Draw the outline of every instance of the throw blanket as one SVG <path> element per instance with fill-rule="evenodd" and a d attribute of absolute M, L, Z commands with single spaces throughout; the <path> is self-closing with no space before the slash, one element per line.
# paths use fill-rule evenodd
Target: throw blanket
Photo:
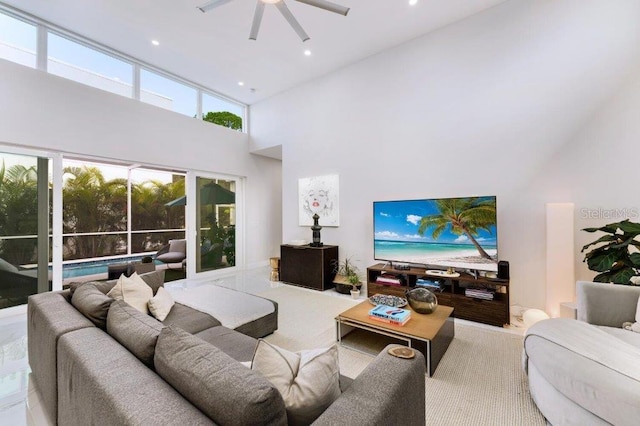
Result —
<path fill-rule="evenodd" d="M 571 319 L 556 318 L 541 321 L 530 327 L 525 338 L 525 349 L 523 357 L 524 364 L 526 367 L 526 340 L 534 336 L 549 341 L 577 354 L 637 381 L 640 381 L 640 369 L 637 362 L 640 358 L 640 348 L 631 345 L 588 323 Z"/>
<path fill-rule="evenodd" d="M 233 329 L 272 313 L 276 310 L 273 303 L 268 300 L 249 294 L 210 284 L 203 284 L 198 286 L 188 287 L 191 283 L 187 280 L 185 288 L 173 287 L 168 289 L 175 301 L 213 316 L 227 328 Z"/>

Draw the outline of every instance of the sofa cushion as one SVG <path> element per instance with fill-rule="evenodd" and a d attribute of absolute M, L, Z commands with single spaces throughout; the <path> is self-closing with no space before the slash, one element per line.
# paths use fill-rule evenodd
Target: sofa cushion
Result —
<path fill-rule="evenodd" d="M 107 333 L 125 347 L 148 367 L 153 368 L 153 360 L 157 339 L 163 326 L 160 322 L 130 306 L 124 301 L 116 300 L 112 304 L 108 312 L 107 321 Z"/>
<path fill-rule="evenodd" d="M 141 312 L 147 314 L 149 313 L 148 302 L 153 296 L 153 290 L 135 273 L 128 277 L 121 275 L 116 284 L 107 294 L 109 296 L 117 300 L 123 300 Z"/>
<path fill-rule="evenodd" d="M 106 327 L 107 314 L 110 306 L 114 299 L 101 292 L 95 285 L 87 284 L 77 288 L 72 297 L 71 302 L 73 306 L 94 324 L 98 327 L 104 330 Z"/>
<path fill-rule="evenodd" d="M 615 327 L 611 327 L 601 326 L 600 329 L 627 343 L 632 345 L 640 349 L 640 333 L 634 332 L 620 328 Z"/>
<path fill-rule="evenodd" d="M 302 425 L 307 425 L 311 423 L 327 409 L 341 394 L 339 379 L 338 349 L 336 344 L 328 348 L 309 350 L 293 353 L 261 340 L 259 340 L 252 362 L 252 369 L 258 372 L 275 385 L 285 402 L 289 424 Z"/>
<path fill-rule="evenodd" d="M 209 328 L 194 335 L 213 345 L 234 359 L 241 362 L 247 361 L 251 361 L 258 341 L 253 338 L 233 330 L 227 328 L 223 326 L 219 326 Z"/>
<path fill-rule="evenodd" d="M 150 312 L 156 319 L 160 321 L 164 321 L 175 303 L 172 297 L 168 291 L 162 287 L 158 289 L 158 290 L 155 296 L 150 299 L 148 303 L 148 307 Z"/>
<path fill-rule="evenodd" d="M 146 367 L 130 352 L 107 334 L 94 328 L 67 333 L 60 338 L 58 344 L 59 399 L 58 416 L 53 418 L 53 424 L 64 425 L 182 425 L 189 426 L 211 425 L 215 424 L 152 370 Z"/>
<path fill-rule="evenodd" d="M 157 373 L 197 407 L 219 424 L 248 425 L 263 425 L 286 424 L 287 420 L 284 403 L 277 389 L 261 376 L 243 366 L 210 344 L 176 327 L 171 326 L 162 329 L 156 347 L 154 362 Z"/>
<path fill-rule="evenodd" d="M 527 365 L 533 364 L 547 383 L 569 399 L 601 419 L 612 424 L 628 424 L 628 419 L 640 419 L 640 406 L 637 402 L 640 394 L 640 371 L 637 367 L 637 361 L 640 357 L 640 348 L 630 345 L 597 327 L 578 320 L 562 318 L 554 318 L 541 321 L 528 328 L 523 347 L 528 358 Z"/>
<path fill-rule="evenodd" d="M 218 320 L 207 314 L 179 303 L 175 303 L 168 315 L 162 323 L 167 326 L 171 325 L 176 326 L 191 334 L 195 334 L 209 328 L 222 325 Z"/>

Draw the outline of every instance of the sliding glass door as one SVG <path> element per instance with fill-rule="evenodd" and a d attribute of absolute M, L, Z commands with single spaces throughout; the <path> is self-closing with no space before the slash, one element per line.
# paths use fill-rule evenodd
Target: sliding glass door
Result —
<path fill-rule="evenodd" d="M 232 179 L 219 179 L 196 176 L 196 222 L 197 242 L 196 273 L 232 267 L 236 265 L 236 197 L 237 181 Z"/>
<path fill-rule="evenodd" d="M 49 270 L 51 239 L 50 235 L 51 225 L 50 178 L 51 160 L 47 158 L 27 155 L 20 155 L 0 152 L 0 308 L 4 308 L 24 304 L 29 295 L 51 290 L 51 275 Z"/>

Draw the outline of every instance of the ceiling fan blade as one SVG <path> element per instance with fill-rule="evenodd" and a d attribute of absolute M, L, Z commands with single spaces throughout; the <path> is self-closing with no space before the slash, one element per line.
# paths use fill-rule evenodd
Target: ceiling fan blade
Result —
<path fill-rule="evenodd" d="M 201 12 L 206 13 L 206 12 L 224 4 L 228 3 L 233 0 L 212 0 L 201 6 L 197 7 Z"/>
<path fill-rule="evenodd" d="M 310 38 L 299 23 L 295 18 L 289 9 L 284 2 L 284 0 L 282 0 L 275 4 L 275 5 L 281 13 L 291 26 L 301 39 L 304 42 L 310 39 Z M 260 0 L 257 1 L 261 2 Z"/>
<path fill-rule="evenodd" d="M 324 0 L 296 0 L 296 1 L 312 6 L 336 13 L 346 16 L 349 12 L 350 8 L 343 6 Z"/>
<path fill-rule="evenodd" d="M 258 0 L 257 3 L 251 28 L 249 38 L 251 40 L 257 40 L 257 37 L 261 23 L 264 11 L 265 5 L 261 0 Z"/>

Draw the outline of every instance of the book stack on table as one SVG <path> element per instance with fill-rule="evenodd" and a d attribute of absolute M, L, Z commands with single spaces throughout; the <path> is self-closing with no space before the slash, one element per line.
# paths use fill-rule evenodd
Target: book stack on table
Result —
<path fill-rule="evenodd" d="M 394 275 L 390 274 L 386 274 L 382 275 L 379 275 L 376 279 L 376 283 L 378 284 L 396 286 L 401 286 L 403 281 L 401 277 L 399 276 Z"/>
<path fill-rule="evenodd" d="M 465 290 L 465 296 L 478 299 L 489 300 L 493 300 L 494 296 L 495 290 L 485 288 L 481 288 L 467 287 Z"/>
<path fill-rule="evenodd" d="M 416 282 L 416 287 L 420 287 L 425 288 L 433 292 L 442 292 L 444 287 L 442 283 L 438 280 L 435 280 L 423 278 L 418 278 Z"/>
<path fill-rule="evenodd" d="M 369 311 L 369 318 L 374 320 L 396 325 L 402 326 L 408 322 L 411 316 L 411 311 L 405 309 L 393 307 L 385 305 L 377 305 Z"/>

